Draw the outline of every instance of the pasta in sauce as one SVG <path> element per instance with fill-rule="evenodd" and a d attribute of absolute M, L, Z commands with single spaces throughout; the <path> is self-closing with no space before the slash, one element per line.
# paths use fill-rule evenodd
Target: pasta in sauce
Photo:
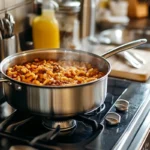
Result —
<path fill-rule="evenodd" d="M 27 83 L 39 85 L 48 85 L 57 86 L 74 85 L 81 84 L 96 80 L 101 77 L 105 75 L 104 73 L 98 70 L 98 68 L 94 67 L 89 63 L 84 62 L 72 61 L 65 61 L 45 60 L 41 60 L 37 58 L 38 59 L 33 59 L 35 60 L 31 62 L 27 62 L 21 65 L 16 65 L 12 67 L 9 67 L 6 72 L 7 75 L 15 80 Z"/>

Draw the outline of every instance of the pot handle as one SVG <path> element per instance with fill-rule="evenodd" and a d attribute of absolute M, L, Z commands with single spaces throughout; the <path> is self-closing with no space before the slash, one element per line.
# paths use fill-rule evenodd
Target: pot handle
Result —
<path fill-rule="evenodd" d="M 9 80 L 8 79 L 0 78 L 0 83 L 3 82 L 9 82 Z"/>
<path fill-rule="evenodd" d="M 100 56 L 106 59 L 112 56 L 113 55 L 126 50 L 137 47 L 138 46 L 147 42 L 147 39 L 141 39 L 133 41 L 132 41 L 119 46 L 114 48 Z"/>

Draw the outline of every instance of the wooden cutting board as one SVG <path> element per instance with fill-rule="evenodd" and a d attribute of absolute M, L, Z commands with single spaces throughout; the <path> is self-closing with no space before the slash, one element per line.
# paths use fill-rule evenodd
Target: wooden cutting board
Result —
<path fill-rule="evenodd" d="M 109 58 L 108 59 L 111 65 L 111 71 L 110 76 L 122 78 L 127 79 L 138 81 L 143 81 L 143 82 L 148 80 L 150 76 L 150 51 L 146 50 L 137 49 L 133 49 L 129 51 L 131 51 L 141 56 L 145 61 L 146 62 L 141 68 L 137 69 L 132 67 L 124 60 L 123 60 L 117 56 L 115 56 L 115 55 Z M 96 54 L 101 55 L 105 52 L 113 48 L 113 46 L 97 46 L 92 52 Z"/>

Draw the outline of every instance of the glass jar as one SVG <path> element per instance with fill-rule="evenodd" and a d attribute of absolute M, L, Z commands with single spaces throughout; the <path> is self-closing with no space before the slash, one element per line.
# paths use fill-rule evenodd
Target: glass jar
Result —
<path fill-rule="evenodd" d="M 60 47 L 63 48 L 67 48 L 76 49 L 80 48 L 79 31 L 79 22 L 78 17 L 80 9 L 80 2 L 74 1 L 64 1 L 60 3 L 59 4 L 59 11 L 56 12 L 56 17 L 58 21 L 59 25 L 60 33 Z"/>

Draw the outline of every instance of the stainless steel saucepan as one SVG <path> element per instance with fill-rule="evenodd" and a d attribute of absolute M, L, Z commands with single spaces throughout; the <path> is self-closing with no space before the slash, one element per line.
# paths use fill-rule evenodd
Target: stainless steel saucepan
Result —
<path fill-rule="evenodd" d="M 57 118 L 70 117 L 82 113 L 86 112 L 91 111 L 96 108 L 103 104 L 107 93 L 107 82 L 108 76 L 111 70 L 110 63 L 105 59 L 117 53 L 137 46 L 146 42 L 146 39 L 142 39 L 133 41 L 113 49 L 102 56 L 97 55 L 83 51 L 77 50 L 55 49 L 51 49 L 33 50 L 14 54 L 4 59 L 1 63 L 1 72 L 4 78 L 0 80 L 3 82 L 4 94 L 7 102 L 13 107 L 21 111 L 26 111 L 38 115 L 48 116 L 53 118 Z M 12 66 L 16 64 L 21 64 L 34 59 L 34 58 L 62 60 L 70 60 L 85 61 L 90 63 L 96 66 L 106 74 L 102 77 L 95 81 L 90 82 L 85 84 L 81 84 L 72 86 L 41 86 L 33 85 L 26 83 L 16 81 L 6 75 L 7 68 Z"/>

